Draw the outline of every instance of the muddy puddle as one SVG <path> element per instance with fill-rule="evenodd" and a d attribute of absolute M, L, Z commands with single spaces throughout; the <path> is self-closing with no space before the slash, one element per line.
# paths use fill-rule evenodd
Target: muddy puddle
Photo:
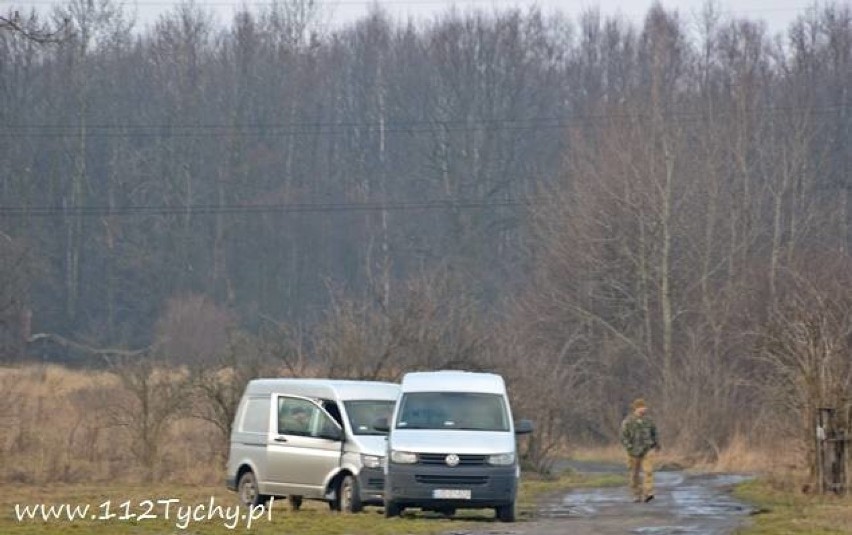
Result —
<path fill-rule="evenodd" d="M 622 527 L 617 532 L 641 535 L 725 535 L 733 533 L 751 511 L 750 507 L 734 499 L 729 493 L 732 486 L 748 478 L 737 475 L 692 475 L 679 472 L 657 472 L 655 476 L 656 498 L 649 503 L 634 504 L 628 488 L 603 488 L 576 490 L 561 496 L 556 496 L 541 505 L 537 516 L 542 519 L 563 520 L 568 530 L 573 519 L 579 524 L 588 525 L 596 520 Z"/>

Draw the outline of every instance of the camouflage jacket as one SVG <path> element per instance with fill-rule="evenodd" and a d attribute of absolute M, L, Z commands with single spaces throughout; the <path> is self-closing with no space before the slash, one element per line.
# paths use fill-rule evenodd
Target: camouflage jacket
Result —
<path fill-rule="evenodd" d="M 628 454 L 635 457 L 639 457 L 646 454 L 653 448 L 658 447 L 658 440 L 656 424 L 647 416 L 640 418 L 634 414 L 630 414 L 623 421 L 621 427 L 621 442 Z"/>

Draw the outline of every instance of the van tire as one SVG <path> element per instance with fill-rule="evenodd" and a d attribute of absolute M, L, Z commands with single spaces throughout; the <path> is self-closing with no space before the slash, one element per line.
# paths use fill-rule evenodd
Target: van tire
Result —
<path fill-rule="evenodd" d="M 515 502 L 513 501 L 506 505 L 500 506 L 495 507 L 496 518 L 502 522 L 507 522 L 511 523 L 516 521 L 516 513 Z"/>
<path fill-rule="evenodd" d="M 388 518 L 396 517 L 400 515 L 403 509 L 403 508 L 399 506 L 396 502 L 392 501 L 386 501 L 384 505 L 384 509 L 385 517 Z"/>
<path fill-rule="evenodd" d="M 300 510 L 304 498 L 300 495 L 289 495 L 288 498 L 288 502 L 290 506 L 291 510 L 296 511 Z"/>
<path fill-rule="evenodd" d="M 340 511 L 344 513 L 355 513 L 360 512 L 363 508 L 359 493 L 358 483 L 353 475 L 345 475 L 341 481 L 338 493 L 338 497 L 340 504 Z"/>
<path fill-rule="evenodd" d="M 269 496 L 259 493 L 257 479 L 254 473 L 250 470 L 246 470 L 239 478 L 237 485 L 237 490 L 240 501 L 247 506 L 255 507 L 259 505 L 264 504 L 269 500 Z"/>

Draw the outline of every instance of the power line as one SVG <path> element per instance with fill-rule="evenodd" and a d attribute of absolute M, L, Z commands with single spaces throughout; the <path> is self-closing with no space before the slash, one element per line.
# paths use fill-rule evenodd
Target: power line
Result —
<path fill-rule="evenodd" d="M 514 6 L 523 5 L 539 5 L 537 1 L 509 0 L 315 0 L 311 3 L 316 6 L 377 5 L 382 6 L 389 5 L 393 6 L 418 5 L 442 5 L 451 6 L 461 4 L 506 4 Z M 245 7 L 259 7 L 284 6 L 288 3 L 282 1 L 276 2 L 268 0 L 249 2 L 215 0 L 207 2 L 197 2 L 197 7 L 231 7 L 241 9 Z M 725 12 L 734 13 L 743 12 L 784 12 L 803 11 L 811 7 L 811 3 L 796 6 L 792 5 L 784 6 L 721 9 Z M 121 0 L 114 3 L 124 6 L 159 7 L 170 7 L 182 5 L 186 3 L 180 0 Z M 58 5 L 62 3 L 57 0 L 28 0 L 23 4 L 30 5 Z M 1 2 L 14 5 L 16 2 Z"/>
<path fill-rule="evenodd" d="M 315 0 L 312 5 L 319 6 L 356 5 L 415 5 L 424 4 L 447 5 L 474 3 L 488 3 L 519 4 L 518 0 L 379 0 Z M 245 7 L 269 7 L 276 6 L 287 7 L 287 2 L 260 1 L 254 2 L 224 1 L 213 1 L 211 2 L 196 2 L 196 7 L 232 7 L 241 9 Z M 126 6 L 177 7 L 188 3 L 180 0 L 145 0 L 139 1 L 127 0 L 113 2 L 119 5 Z M 24 4 L 39 5 L 62 5 L 56 0 L 27 0 Z"/>
<path fill-rule="evenodd" d="M 243 123 L 230 125 L 222 123 L 176 124 L 104 123 L 86 124 L 86 135 L 93 137 L 217 137 L 237 134 L 259 136 L 305 136 L 350 134 L 354 130 L 381 131 L 388 133 L 419 134 L 419 133 L 489 131 L 546 130 L 601 125 L 617 122 L 647 121 L 654 118 L 650 113 L 636 114 L 622 113 L 540 117 L 516 119 L 504 118 L 461 120 L 424 120 L 392 121 L 382 124 L 378 122 L 304 122 L 282 123 Z M 22 135 L 40 137 L 60 137 L 79 136 L 81 126 L 77 124 L 14 124 L 0 126 L 0 136 L 17 137 Z M 793 115 L 799 113 L 810 115 L 834 115 L 846 108 L 841 103 L 821 106 L 808 107 L 802 106 L 757 108 L 746 112 L 767 116 Z M 707 114 L 700 112 L 670 112 L 662 114 L 662 119 L 680 122 L 707 121 Z M 737 114 L 738 110 L 724 110 L 714 113 L 716 117 Z"/>
<path fill-rule="evenodd" d="M 407 211 L 449 210 L 506 207 L 515 207 L 541 203 L 542 199 L 531 198 L 526 200 L 516 199 L 503 199 L 479 200 L 475 199 L 367 202 L 296 203 L 243 205 L 239 204 L 166 206 L 140 205 L 110 207 L 106 206 L 80 206 L 74 207 L 52 206 L 0 206 L 0 217 L 42 217 L 57 216 L 80 217 L 119 217 L 164 215 L 193 216 L 227 214 L 282 214 L 348 212 Z"/>

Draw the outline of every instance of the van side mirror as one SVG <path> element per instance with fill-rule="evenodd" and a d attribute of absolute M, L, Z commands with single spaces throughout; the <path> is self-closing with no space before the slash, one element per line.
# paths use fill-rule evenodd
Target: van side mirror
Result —
<path fill-rule="evenodd" d="M 385 417 L 375 419 L 372 426 L 377 431 L 386 433 L 390 431 L 390 427 L 388 419 Z"/>
<path fill-rule="evenodd" d="M 522 419 L 516 422 L 514 427 L 516 435 L 528 434 L 533 432 L 534 428 L 533 422 L 527 419 Z"/>

